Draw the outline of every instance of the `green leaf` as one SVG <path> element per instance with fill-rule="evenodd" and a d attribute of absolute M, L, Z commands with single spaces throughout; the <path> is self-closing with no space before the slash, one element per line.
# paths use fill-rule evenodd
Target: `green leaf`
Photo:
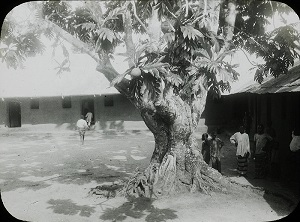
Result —
<path fill-rule="evenodd" d="M 168 74 L 168 72 L 164 67 L 160 67 L 158 68 L 157 68 L 160 73 L 164 74 Z"/>
<path fill-rule="evenodd" d="M 167 56 L 163 55 L 165 56 L 161 56 L 156 62 L 157 63 L 159 63 Z M 167 64 L 166 62 L 165 64 Z"/>
<path fill-rule="evenodd" d="M 69 56 L 69 52 L 68 51 L 64 45 L 60 46 L 62 47 L 64 56 L 67 57 Z"/>
<path fill-rule="evenodd" d="M 262 82 L 264 78 L 263 76 L 264 72 L 263 68 L 258 68 L 255 73 L 254 78 L 254 80 L 260 83 L 262 83 Z"/>
<path fill-rule="evenodd" d="M 218 73 L 222 81 L 225 82 L 232 81 L 232 79 L 230 73 L 224 69 L 223 70 L 222 68 L 218 70 Z"/>
<path fill-rule="evenodd" d="M 223 60 L 226 56 L 231 55 L 235 52 L 229 50 L 227 51 L 226 51 L 218 55 L 216 61 L 220 62 L 223 61 Z"/>
<path fill-rule="evenodd" d="M 166 78 L 167 81 L 171 83 L 175 86 L 178 87 L 181 83 L 182 85 L 183 81 L 180 76 L 175 74 L 171 72 L 170 72 L 168 76 Z"/>
<path fill-rule="evenodd" d="M 157 63 L 146 65 L 143 67 L 140 68 L 145 71 L 150 71 L 150 70 L 164 66 L 168 66 L 170 64 L 167 63 L 163 63 L 159 62 Z"/>
<path fill-rule="evenodd" d="M 170 33 L 166 33 L 161 37 L 168 43 L 172 43 L 175 39 L 175 33 L 173 32 L 168 32 Z"/>
<path fill-rule="evenodd" d="M 159 72 L 158 69 L 154 68 L 153 68 L 149 71 L 154 77 L 159 78 L 160 78 Z"/>
<path fill-rule="evenodd" d="M 135 53 L 135 58 L 136 62 L 135 60 L 136 64 L 139 60 L 139 59 L 141 56 L 146 50 L 149 45 L 148 43 L 143 45 L 139 47 L 138 47 Z"/>
<path fill-rule="evenodd" d="M 96 24 L 89 22 L 85 23 L 80 24 L 82 28 L 87 30 L 91 30 L 95 29 L 96 25 Z"/>
<path fill-rule="evenodd" d="M 208 53 L 205 49 L 199 48 L 201 49 L 197 49 L 195 52 L 195 55 L 198 56 L 204 57 L 208 59 L 210 59 L 210 57 Z"/>
<path fill-rule="evenodd" d="M 68 63 L 70 61 L 67 59 L 63 59 L 65 60 L 61 63 L 60 67 L 62 67 Z"/>
<path fill-rule="evenodd" d="M 204 36 L 200 31 L 189 25 L 185 25 L 187 26 L 180 26 L 180 28 L 184 38 L 192 39 L 194 40 L 199 37 L 204 37 Z"/>
<path fill-rule="evenodd" d="M 99 38 L 103 40 L 107 39 L 109 41 L 112 43 L 115 38 L 116 38 L 113 31 L 107 28 L 101 28 L 98 33 L 99 33 Z"/>

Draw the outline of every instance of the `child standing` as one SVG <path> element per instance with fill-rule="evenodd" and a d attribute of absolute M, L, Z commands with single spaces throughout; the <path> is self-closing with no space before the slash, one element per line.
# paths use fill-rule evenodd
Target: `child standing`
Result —
<path fill-rule="evenodd" d="M 86 120 L 88 127 L 89 128 L 90 128 L 93 116 L 93 115 L 90 111 L 86 114 L 85 118 L 86 116 Z"/>
<path fill-rule="evenodd" d="M 208 165 L 210 162 L 210 144 L 208 139 L 208 135 L 209 134 L 206 133 L 202 134 L 202 148 L 201 152 L 203 157 L 203 159 Z"/>
<path fill-rule="evenodd" d="M 212 139 L 210 140 L 211 158 L 212 164 L 212 168 L 216 169 L 217 170 L 221 173 L 221 149 L 224 145 L 224 143 L 221 139 L 217 138 L 217 136 L 216 132 L 213 132 L 211 135 Z"/>
<path fill-rule="evenodd" d="M 80 140 L 83 146 L 84 142 L 85 132 L 88 127 L 87 123 L 84 119 L 84 117 L 85 116 L 81 115 L 81 119 L 78 120 L 76 124 L 77 127 L 79 132 L 80 138 Z"/>

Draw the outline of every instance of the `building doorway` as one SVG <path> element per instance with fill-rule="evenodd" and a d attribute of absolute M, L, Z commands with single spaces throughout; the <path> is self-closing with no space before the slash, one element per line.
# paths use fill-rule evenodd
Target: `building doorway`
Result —
<path fill-rule="evenodd" d="M 9 118 L 9 127 L 21 127 L 21 107 L 19 102 L 9 102 L 8 108 Z"/>
<path fill-rule="evenodd" d="M 88 112 L 91 112 L 93 115 L 91 124 L 93 125 L 95 123 L 95 119 L 94 104 L 94 99 L 86 99 L 82 100 L 81 114 L 84 115 L 84 118 Z"/>

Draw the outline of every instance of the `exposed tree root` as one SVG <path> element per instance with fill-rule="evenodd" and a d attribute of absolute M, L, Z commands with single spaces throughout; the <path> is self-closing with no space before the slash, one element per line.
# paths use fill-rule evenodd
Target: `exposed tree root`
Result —
<path fill-rule="evenodd" d="M 123 186 L 123 184 L 113 184 L 111 185 L 104 185 L 98 186 L 94 188 L 91 189 L 89 193 L 91 195 L 96 194 L 94 195 L 99 195 L 100 197 L 109 198 L 107 199 L 111 198 L 116 197 L 121 190 L 122 190 Z"/>
<path fill-rule="evenodd" d="M 194 162 L 194 166 L 193 170 L 189 172 L 185 170 L 178 169 L 176 156 L 170 154 L 166 156 L 161 164 L 155 163 L 150 164 L 144 172 L 140 172 L 138 168 L 128 181 L 123 181 L 118 184 L 98 186 L 96 188 L 92 189 L 90 193 L 102 196 L 107 198 L 114 197 L 117 195 L 132 197 L 146 197 L 151 198 L 155 197 L 158 198 L 165 195 L 181 192 L 195 192 L 199 191 L 208 195 L 213 191 L 226 192 L 230 183 L 229 179 L 223 176 L 215 170 L 209 167 L 200 159 Z"/>

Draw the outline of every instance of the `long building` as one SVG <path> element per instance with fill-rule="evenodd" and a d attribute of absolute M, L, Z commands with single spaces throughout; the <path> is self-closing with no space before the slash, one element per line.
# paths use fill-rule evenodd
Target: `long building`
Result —
<path fill-rule="evenodd" d="M 25 68 L 12 69 L 8 69 L 4 63 L 0 63 L 0 128 L 13 128 L 17 127 L 43 129 L 75 129 L 75 123 L 79 119 L 81 114 L 85 115 L 89 111 L 94 114 L 92 124 L 95 129 L 105 130 L 106 129 L 147 129 L 137 109 L 123 96 L 114 88 L 109 86 L 110 84 L 103 74 L 96 71 L 96 62 L 88 56 L 84 54 L 74 54 L 70 55 L 70 60 L 69 71 L 64 71 L 59 74 L 55 68 L 58 64 L 57 57 L 53 58 L 48 51 L 43 55 L 28 59 L 25 64 Z"/>

